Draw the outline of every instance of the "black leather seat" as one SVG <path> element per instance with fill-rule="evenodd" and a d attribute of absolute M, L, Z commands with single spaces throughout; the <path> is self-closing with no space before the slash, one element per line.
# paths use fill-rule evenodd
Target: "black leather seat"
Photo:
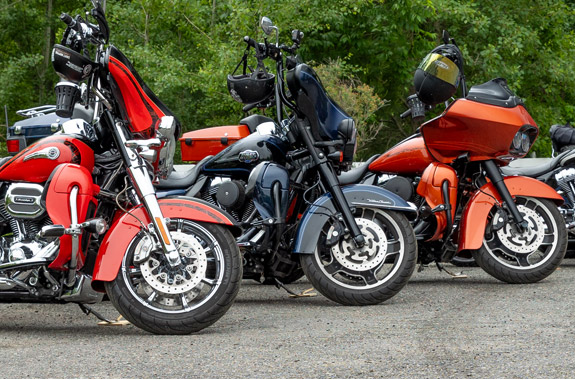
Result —
<path fill-rule="evenodd" d="M 341 173 L 338 178 L 340 185 L 344 185 L 358 183 L 359 181 L 365 174 L 368 170 L 370 165 L 373 161 L 379 157 L 379 154 L 377 154 L 368 159 L 365 163 L 358 167 L 352 169 L 346 172 Z"/>
<path fill-rule="evenodd" d="M 274 120 L 268 117 L 262 115 L 256 114 L 254 114 L 240 120 L 240 124 L 248 126 L 249 131 L 253 134 L 256 130 L 258 125 L 268 122 L 274 122 Z"/>
<path fill-rule="evenodd" d="M 214 156 L 209 155 L 211 156 L 207 156 L 190 169 L 183 171 L 172 171 L 168 178 L 164 180 L 160 180 L 159 184 L 156 185 L 156 188 L 160 190 L 179 189 L 186 189 L 195 183 L 200 172 L 202 167 Z"/>

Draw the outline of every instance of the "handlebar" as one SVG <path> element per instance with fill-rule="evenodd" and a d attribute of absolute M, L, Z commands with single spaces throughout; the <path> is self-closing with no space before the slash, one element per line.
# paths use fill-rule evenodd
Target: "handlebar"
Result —
<path fill-rule="evenodd" d="M 248 36 L 246 36 L 242 39 L 244 39 L 244 43 L 245 41 L 249 47 L 253 47 L 255 49 L 257 44 L 255 40 L 254 40 Z"/>
<path fill-rule="evenodd" d="M 64 22 L 68 27 L 73 28 L 76 26 L 76 22 L 70 15 L 66 13 L 62 13 L 60 16 L 60 20 Z"/>

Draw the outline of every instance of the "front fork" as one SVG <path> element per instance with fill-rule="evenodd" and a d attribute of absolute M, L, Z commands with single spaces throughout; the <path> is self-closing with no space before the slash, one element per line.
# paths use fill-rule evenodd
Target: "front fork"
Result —
<path fill-rule="evenodd" d="M 318 152 L 314 144 L 313 139 L 308 128 L 297 121 L 298 129 L 314 162 L 318 166 L 321 176 L 326 182 L 328 190 L 332 196 L 337 210 L 341 212 L 345 224 L 348 228 L 355 243 L 359 247 L 365 246 L 365 238 L 362 234 L 344 195 L 337 177 L 323 152 Z"/>
<path fill-rule="evenodd" d="M 528 228 L 528 222 L 523 217 L 519 211 L 506 185 L 505 185 L 503 177 L 499 168 L 491 159 L 482 163 L 487 176 L 492 182 L 504 202 L 509 210 L 514 220 L 519 232 L 525 232 Z"/>
<path fill-rule="evenodd" d="M 145 162 L 137 153 L 137 148 L 131 146 L 130 142 L 126 140 L 121 123 L 116 123 L 114 130 L 118 148 L 127 166 L 127 171 L 136 192 L 147 212 L 150 218 L 151 224 L 158 238 L 160 245 L 166 256 L 169 265 L 173 268 L 181 265 L 181 259 L 174 243 L 169 233 L 168 227 L 162 213 L 157 199 L 155 190 Z"/>

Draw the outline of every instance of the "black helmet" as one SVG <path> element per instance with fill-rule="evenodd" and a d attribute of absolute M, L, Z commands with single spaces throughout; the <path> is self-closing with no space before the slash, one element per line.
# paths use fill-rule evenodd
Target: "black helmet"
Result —
<path fill-rule="evenodd" d="M 275 80 L 275 76 L 267 71 L 263 62 L 263 55 L 259 53 L 259 50 L 256 44 L 256 48 L 257 67 L 252 73 L 248 72 L 248 65 L 247 60 L 249 52 L 249 47 L 244 53 L 242 58 L 231 75 L 227 75 L 227 82 L 228 90 L 234 100 L 244 104 L 254 104 L 259 103 L 265 100 L 273 93 Z M 236 72 L 243 63 L 243 74 L 236 75 Z"/>
<path fill-rule="evenodd" d="M 250 74 L 232 75 L 227 75 L 227 83 L 228 89 L 233 99 L 244 104 L 253 104 L 261 102 L 268 98 L 272 93 L 274 89 L 275 76 L 272 74 L 258 70 L 257 70 Z"/>
<path fill-rule="evenodd" d="M 426 104 L 431 105 L 435 105 L 444 102 L 454 95 L 457 89 L 461 78 L 463 62 L 462 55 L 458 47 L 453 44 L 445 44 L 435 48 L 423 59 L 416 71 L 414 77 L 414 83 L 415 89 L 420 100 Z"/>

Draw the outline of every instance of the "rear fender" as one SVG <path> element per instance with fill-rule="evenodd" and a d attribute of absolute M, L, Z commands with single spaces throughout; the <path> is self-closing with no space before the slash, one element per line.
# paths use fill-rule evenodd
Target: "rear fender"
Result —
<path fill-rule="evenodd" d="M 103 239 L 95 265 L 92 284 L 93 288 L 99 291 L 103 291 L 103 283 L 115 280 L 123 258 L 128 249 L 131 242 L 141 230 L 140 219 L 146 226 L 151 222 L 144 208 L 140 206 L 125 213 L 114 222 Z M 166 198 L 158 201 L 164 217 L 174 219 L 183 218 L 200 222 L 219 224 L 229 227 L 233 234 L 237 236 L 240 232 L 239 224 L 234 218 L 224 211 L 202 200 L 186 198 Z"/>
<path fill-rule="evenodd" d="M 465 207 L 461 221 L 461 226 L 458 245 L 458 251 L 479 249 L 482 245 L 489 212 L 496 203 L 496 201 L 503 202 L 492 182 L 489 182 L 473 195 Z M 558 206 L 562 204 L 564 200 L 553 188 L 542 182 L 531 178 L 520 176 L 504 177 L 504 182 L 513 197 L 518 196 L 527 196 L 537 198 L 544 198 L 555 202 Z"/>
<path fill-rule="evenodd" d="M 312 205 L 307 208 L 300 221 L 293 250 L 294 253 L 309 254 L 314 253 L 319 240 L 322 228 L 329 219 L 329 217 L 338 213 L 333 202 L 331 194 L 327 193 L 317 199 Z M 350 207 L 365 207 L 381 209 L 400 212 L 409 214 L 408 216 L 416 216 L 417 212 L 416 207 L 390 191 L 377 186 L 356 184 L 343 187 L 341 188 Z"/>

